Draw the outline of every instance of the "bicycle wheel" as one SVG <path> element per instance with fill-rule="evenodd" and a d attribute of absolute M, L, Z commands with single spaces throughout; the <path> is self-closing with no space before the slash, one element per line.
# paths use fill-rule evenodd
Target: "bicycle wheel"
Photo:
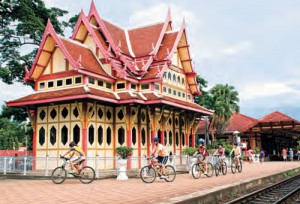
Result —
<path fill-rule="evenodd" d="M 202 171 L 199 164 L 197 163 L 193 165 L 192 168 L 192 175 L 195 179 L 199 179 L 201 175 Z"/>
<path fill-rule="evenodd" d="M 87 184 L 92 183 L 95 178 L 95 172 L 93 168 L 88 166 L 84 166 L 79 172 L 79 174 L 78 178 L 82 183 Z"/>
<path fill-rule="evenodd" d="M 243 172 L 242 171 L 242 162 L 240 160 L 238 167 L 237 168 L 239 173 Z"/>
<path fill-rule="evenodd" d="M 215 175 L 218 176 L 220 171 L 220 167 L 218 163 L 215 165 Z"/>
<path fill-rule="evenodd" d="M 207 163 L 207 172 L 206 176 L 208 177 L 212 177 L 213 173 L 213 165 L 211 163 Z"/>
<path fill-rule="evenodd" d="M 225 175 L 227 174 L 227 165 L 224 161 L 222 164 L 222 174 Z"/>
<path fill-rule="evenodd" d="M 140 176 L 143 182 L 147 183 L 151 183 L 155 181 L 156 176 L 156 172 L 155 171 L 152 167 L 146 166 L 145 166 L 141 169 L 140 174 Z"/>
<path fill-rule="evenodd" d="M 60 167 L 58 167 L 54 169 L 51 176 L 52 181 L 56 184 L 60 184 L 64 182 L 66 178 L 67 174 L 67 172 L 64 168 Z"/>
<path fill-rule="evenodd" d="M 231 170 L 234 175 L 236 172 L 236 163 L 234 161 L 231 165 Z"/>
<path fill-rule="evenodd" d="M 173 166 L 169 165 L 166 165 L 165 168 L 165 177 L 166 175 L 165 181 L 170 182 L 171 182 L 175 179 L 176 175 L 176 172 Z"/>

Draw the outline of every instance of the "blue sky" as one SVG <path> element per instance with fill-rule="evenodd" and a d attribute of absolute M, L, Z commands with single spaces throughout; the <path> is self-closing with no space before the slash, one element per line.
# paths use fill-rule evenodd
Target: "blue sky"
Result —
<path fill-rule="evenodd" d="M 137 26 L 149 23 L 164 21 L 169 5 L 171 9 L 174 28 L 178 28 L 184 17 L 187 22 L 187 33 L 191 51 L 197 72 L 209 82 L 209 88 L 218 83 L 227 83 L 234 86 L 240 93 L 240 100 L 241 113 L 257 118 L 276 110 L 280 111 L 300 120 L 300 69 L 300 0 L 253 0 L 249 1 L 231 0 L 211 0 L 167 1 L 159 0 L 135 1 L 131 0 L 123 1 L 111 0 L 107 1 L 101 0 L 94 1 L 101 16 L 125 28 Z M 90 1 L 54 0 L 46 0 L 46 5 L 58 7 L 70 11 L 69 17 L 79 12 L 81 7 L 87 15 L 90 4 Z M 10 86 L 0 83 L 1 91 L 0 101 L 17 98 L 31 92 L 30 88 L 18 85 Z M 14 90 L 22 88 L 18 93 Z"/>

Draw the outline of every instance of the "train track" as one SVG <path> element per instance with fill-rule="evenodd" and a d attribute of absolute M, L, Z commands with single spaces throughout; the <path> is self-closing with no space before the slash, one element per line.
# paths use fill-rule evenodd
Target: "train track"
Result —
<path fill-rule="evenodd" d="M 275 204 L 284 203 L 289 203 L 288 201 L 291 197 L 296 196 L 297 196 L 297 194 L 299 199 L 300 190 L 300 175 L 298 175 L 282 181 L 267 187 L 258 190 L 245 195 L 230 201 L 225 204 L 247 203 L 256 204 L 260 204 L 277 203 Z M 298 199 L 292 203 L 298 203 L 300 204 L 300 200 Z"/>

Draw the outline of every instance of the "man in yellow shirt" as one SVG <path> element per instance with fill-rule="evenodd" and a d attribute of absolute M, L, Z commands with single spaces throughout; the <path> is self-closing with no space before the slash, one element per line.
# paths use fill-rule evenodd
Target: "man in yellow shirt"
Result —
<path fill-rule="evenodd" d="M 240 165 L 239 157 L 241 156 L 241 152 L 240 147 L 239 147 L 237 142 L 234 142 L 234 146 L 230 153 L 231 156 L 232 152 L 234 152 L 235 158 L 237 161 L 238 165 Z"/>
<path fill-rule="evenodd" d="M 82 148 L 78 147 L 74 141 L 73 141 L 69 144 L 70 150 L 66 152 L 63 156 L 64 157 L 68 154 L 70 155 L 70 162 L 72 173 L 74 171 L 74 167 L 76 168 L 78 172 L 79 172 L 81 168 L 80 166 L 83 161 L 85 161 L 85 154 Z M 71 158 L 75 157 L 73 158 L 75 159 L 71 159 Z"/>
<path fill-rule="evenodd" d="M 151 152 L 151 155 L 156 157 L 156 158 L 161 165 L 162 167 L 162 173 L 161 178 L 165 178 L 165 164 L 167 163 L 168 157 L 165 147 L 160 142 L 159 144 L 159 139 L 160 138 L 156 137 L 154 138 L 153 139 L 154 143 L 154 147 Z"/>

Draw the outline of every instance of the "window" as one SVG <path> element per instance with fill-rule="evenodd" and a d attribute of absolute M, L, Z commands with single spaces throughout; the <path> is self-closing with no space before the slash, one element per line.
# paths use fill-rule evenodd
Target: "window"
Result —
<path fill-rule="evenodd" d="M 135 126 L 132 130 L 132 144 L 135 145 L 137 141 L 136 130 Z"/>
<path fill-rule="evenodd" d="M 131 90 L 136 90 L 136 84 L 131 84 Z"/>
<path fill-rule="evenodd" d="M 56 85 L 58 87 L 63 86 L 63 80 L 57 80 Z"/>
<path fill-rule="evenodd" d="M 94 127 L 95 126 L 91 125 L 88 130 L 89 134 L 88 135 L 88 140 L 90 145 L 93 145 L 94 141 Z"/>
<path fill-rule="evenodd" d="M 144 146 L 146 143 L 146 133 L 144 128 L 143 127 L 141 137 L 142 145 Z"/>
<path fill-rule="evenodd" d="M 98 81 L 98 86 L 103 87 L 103 81 L 99 80 Z"/>
<path fill-rule="evenodd" d="M 159 91 L 160 89 L 160 85 L 159 84 L 155 84 L 155 90 Z"/>
<path fill-rule="evenodd" d="M 172 92 L 171 88 L 168 88 L 168 94 L 171 94 Z"/>
<path fill-rule="evenodd" d="M 91 78 L 90 77 L 88 81 L 89 83 L 90 84 L 95 84 L 95 79 Z"/>
<path fill-rule="evenodd" d="M 141 87 L 142 91 L 143 90 L 149 89 L 149 84 L 142 84 Z"/>
<path fill-rule="evenodd" d="M 66 82 L 67 87 L 68 85 L 72 85 L 72 78 L 68 78 L 67 77 Z"/>
<path fill-rule="evenodd" d="M 41 82 L 40 84 L 39 82 L 39 87 L 40 89 L 44 89 L 45 87 L 45 82 Z"/>
<path fill-rule="evenodd" d="M 68 141 L 68 128 L 64 125 L 62 129 L 61 130 L 61 141 L 63 145 L 67 145 L 66 144 Z"/>
<path fill-rule="evenodd" d="M 165 92 L 167 92 L 167 88 L 165 87 L 163 87 L 163 92 L 167 93 Z"/>
<path fill-rule="evenodd" d="M 177 75 L 173 74 L 173 82 L 177 83 L 176 82 L 176 76 Z"/>
<path fill-rule="evenodd" d="M 124 89 L 125 87 L 125 83 L 118 83 L 117 85 L 117 89 Z"/>
<path fill-rule="evenodd" d="M 48 84 L 48 88 L 53 88 L 54 86 L 54 82 L 53 81 L 49 81 Z"/>
<path fill-rule="evenodd" d="M 166 79 L 167 78 L 166 75 L 166 71 L 163 75 L 163 78 Z"/>
<path fill-rule="evenodd" d="M 112 141 L 111 140 L 111 129 L 109 126 L 106 131 L 106 139 L 107 145 L 111 146 L 110 145 Z"/>
<path fill-rule="evenodd" d="M 80 77 L 76 77 L 75 80 L 75 84 L 81 84 L 82 80 L 82 78 Z"/>
<path fill-rule="evenodd" d="M 178 92 L 178 97 L 181 97 L 181 92 Z"/>
<path fill-rule="evenodd" d="M 112 84 L 107 82 L 106 85 L 107 90 L 108 89 L 111 89 L 112 85 Z"/>
<path fill-rule="evenodd" d="M 177 94 L 176 90 L 173 90 L 173 95 L 176 96 Z"/>
<path fill-rule="evenodd" d="M 191 100 L 191 95 L 188 95 L 188 100 Z"/>
<path fill-rule="evenodd" d="M 183 77 L 182 80 L 182 85 L 184 86 L 185 81 Z"/>
<path fill-rule="evenodd" d="M 80 139 L 80 129 L 78 125 L 76 124 L 74 128 L 73 129 L 73 140 L 77 145 L 79 143 Z"/>
<path fill-rule="evenodd" d="M 41 127 L 39 131 L 39 142 L 40 146 L 44 146 L 43 145 L 45 142 L 45 131 L 44 127 Z"/>
<path fill-rule="evenodd" d="M 182 93 L 182 97 L 185 98 L 186 98 L 185 93 Z"/>
<path fill-rule="evenodd" d="M 177 80 L 178 85 L 180 85 L 180 77 L 178 75 Z"/>
<path fill-rule="evenodd" d="M 102 126 L 99 126 L 98 131 L 98 144 L 101 146 L 103 142 L 103 130 Z"/>
<path fill-rule="evenodd" d="M 169 71 L 168 76 L 168 80 L 171 80 L 171 73 Z"/>
<path fill-rule="evenodd" d="M 52 145 L 53 146 L 56 142 L 56 135 L 57 137 L 56 133 L 56 129 L 53 125 L 52 128 L 50 130 L 50 142 Z"/>

